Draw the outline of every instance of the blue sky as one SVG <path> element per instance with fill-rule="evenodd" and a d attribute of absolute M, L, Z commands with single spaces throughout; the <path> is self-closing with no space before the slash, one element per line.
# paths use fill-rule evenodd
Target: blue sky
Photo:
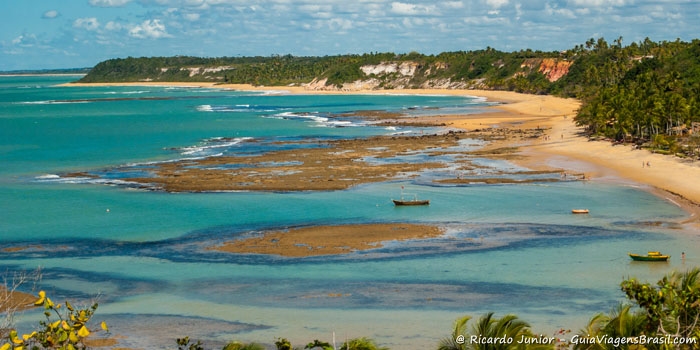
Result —
<path fill-rule="evenodd" d="M 569 49 L 591 38 L 605 37 L 610 42 L 622 35 L 624 44 L 650 37 L 653 41 L 693 40 L 700 35 L 700 0 L 453 0 L 444 1 L 426 0 L 2 0 L 0 15 L 0 70 L 89 67 L 105 59 L 123 57 L 190 55 L 208 57 L 286 54 L 319 56 L 351 53 L 384 52 L 407 53 L 413 51 L 429 54 L 451 51 L 483 49 L 489 46 L 506 52 L 529 48 L 546 51 Z"/>

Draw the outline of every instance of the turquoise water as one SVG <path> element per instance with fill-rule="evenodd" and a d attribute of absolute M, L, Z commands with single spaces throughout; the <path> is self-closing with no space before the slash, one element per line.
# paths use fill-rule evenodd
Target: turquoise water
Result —
<path fill-rule="evenodd" d="M 360 186 L 345 191 L 288 193 L 170 193 L 136 190 L 118 181 L 116 168 L 136 171 L 153 162 L 240 152 L 253 153 L 271 149 L 277 140 L 328 139 L 436 131 L 431 129 L 377 127 L 339 113 L 373 110 L 401 111 L 408 114 L 474 113 L 487 105 L 484 101 L 452 96 L 299 96 L 191 88 L 141 87 L 58 87 L 77 77 L 0 77 L 0 248 L 30 247 L 21 251 L 0 253 L 1 271 L 32 270 L 41 265 L 44 274 L 40 285 L 56 300 L 86 300 L 101 295 L 97 319 L 106 319 L 115 334 L 129 335 L 120 345 L 145 348 L 173 348 L 175 338 L 187 335 L 217 343 L 234 339 L 272 344 L 277 337 L 286 337 L 299 345 L 313 340 L 367 336 L 390 348 L 430 348 L 449 333 L 453 320 L 463 314 L 514 313 L 531 323 L 536 331 L 550 333 L 559 328 L 580 329 L 594 313 L 608 310 L 624 298 L 617 285 L 626 276 L 655 280 L 667 272 L 695 265 L 700 254 L 696 232 L 673 228 L 685 215 L 675 204 L 629 185 L 592 182 L 535 183 L 516 185 L 435 186 L 430 180 L 435 175 Z M 261 230 L 320 224 L 347 224 L 369 222 L 416 222 L 446 226 L 447 236 L 423 242 L 394 243 L 373 251 L 338 256 L 301 259 L 215 253 L 202 248 Z M 661 250 L 674 256 L 669 264 L 634 264 L 625 256 L 628 251 Z M 398 196 L 400 187 L 431 200 L 429 208 L 394 208 L 389 198 Z M 494 170 L 518 168 L 503 161 L 476 160 Z M 67 172 L 94 172 L 100 179 L 65 178 Z M 571 207 L 590 208 L 591 215 L 571 216 Z M 683 264 L 678 258 L 682 250 L 689 256 Z M 22 318 L 27 322 L 39 318 L 31 313 Z"/>

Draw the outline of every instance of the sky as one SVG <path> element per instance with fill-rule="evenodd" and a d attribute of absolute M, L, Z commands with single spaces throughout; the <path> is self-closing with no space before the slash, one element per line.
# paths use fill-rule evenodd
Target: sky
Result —
<path fill-rule="evenodd" d="M 624 45 L 649 38 L 654 41 L 690 41 L 700 36 L 700 0 L 450 0 L 446 1 L 426 0 L 0 0 L 0 71 L 28 69 L 46 69 L 91 67 L 109 58 L 188 55 L 204 57 L 269 56 L 273 55 L 318 56 L 380 52 L 437 54 L 441 52 L 478 50 L 489 47 L 508 52 L 526 49 L 549 51 L 570 49 L 590 39 L 604 37 L 609 43 L 622 36 Z"/>

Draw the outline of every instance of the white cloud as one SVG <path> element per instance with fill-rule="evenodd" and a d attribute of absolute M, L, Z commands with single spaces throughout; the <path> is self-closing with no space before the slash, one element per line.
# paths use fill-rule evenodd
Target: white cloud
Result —
<path fill-rule="evenodd" d="M 153 20 L 147 20 L 138 25 L 133 26 L 129 31 L 129 35 L 133 37 L 142 39 L 149 38 L 155 39 L 167 37 L 170 37 L 166 30 L 165 26 L 158 18 Z"/>
<path fill-rule="evenodd" d="M 113 21 L 109 21 L 111 22 L 106 23 L 104 27 L 106 30 L 111 31 L 118 31 L 122 29 L 123 27 L 121 24 Z"/>
<path fill-rule="evenodd" d="M 486 0 L 487 5 L 488 5 L 493 8 L 500 8 L 508 4 L 509 2 L 509 0 Z"/>
<path fill-rule="evenodd" d="M 475 16 L 477 17 L 467 17 L 463 19 L 464 23 L 471 25 L 475 25 L 479 26 L 484 25 L 494 25 L 496 24 L 500 25 L 504 25 L 508 23 L 508 19 L 501 17 Z"/>
<path fill-rule="evenodd" d="M 50 11 L 46 11 L 42 16 L 42 18 L 51 19 L 58 17 L 59 15 L 58 11 L 54 10 L 48 10 Z"/>
<path fill-rule="evenodd" d="M 352 21 L 346 19 L 336 18 L 329 21 L 328 24 L 331 30 L 336 31 L 346 31 L 354 27 Z"/>
<path fill-rule="evenodd" d="M 391 2 L 391 12 L 401 15 L 422 15 L 435 13 L 435 6 L 428 6 L 415 4 L 411 4 L 398 2 Z"/>
<path fill-rule="evenodd" d="M 38 39 L 35 35 L 30 33 L 28 34 L 24 34 L 20 35 L 11 40 L 11 44 L 17 48 L 21 47 L 26 48 L 31 47 L 35 47 L 39 45 L 39 43 Z"/>
<path fill-rule="evenodd" d="M 455 9 L 463 8 L 464 7 L 464 3 L 461 1 L 450 1 L 439 4 L 446 8 Z"/>
<path fill-rule="evenodd" d="M 271 7 L 273 13 L 282 14 L 286 14 L 291 12 L 291 8 L 285 4 L 276 4 Z"/>
<path fill-rule="evenodd" d="M 91 17 L 89 18 L 80 18 L 76 19 L 73 23 L 73 27 L 85 29 L 89 31 L 93 31 L 98 29 L 100 25 L 99 26 L 99 22 L 96 17 Z"/>
<path fill-rule="evenodd" d="M 200 14 L 196 13 L 187 13 L 182 15 L 182 17 L 186 20 L 192 22 L 196 21 L 200 19 Z"/>
<path fill-rule="evenodd" d="M 90 5 L 94 6 L 103 7 L 120 7 L 125 5 L 132 1 L 133 0 L 89 0 Z"/>
<path fill-rule="evenodd" d="M 569 0 L 569 4 L 573 4 L 574 6 L 585 7 L 600 7 L 619 6 L 623 6 L 631 2 L 631 0 Z"/>
<path fill-rule="evenodd" d="M 316 18 L 331 19 L 338 15 L 333 12 L 333 8 L 329 5 L 324 5 L 308 4 L 306 5 L 302 5 L 297 8 L 302 12 L 306 13 L 310 16 Z"/>
<path fill-rule="evenodd" d="M 548 2 L 545 7 L 545 13 L 550 16 L 560 16 L 568 18 L 576 18 L 576 17 L 573 11 L 569 9 L 565 8 L 561 8 L 552 7 Z"/>
<path fill-rule="evenodd" d="M 308 5 L 302 5 L 298 7 L 301 11 L 313 13 L 322 12 L 328 12 L 332 11 L 332 6 L 328 5 L 310 4 L 306 4 Z"/>

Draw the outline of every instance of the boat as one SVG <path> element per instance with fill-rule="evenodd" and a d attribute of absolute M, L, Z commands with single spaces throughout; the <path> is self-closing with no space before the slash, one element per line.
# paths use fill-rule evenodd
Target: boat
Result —
<path fill-rule="evenodd" d="M 645 255 L 641 255 L 637 254 L 629 253 L 628 254 L 632 260 L 637 261 L 666 261 L 671 257 L 668 255 L 664 255 L 657 251 L 650 251 Z"/>
<path fill-rule="evenodd" d="M 589 210 L 587 209 L 572 209 L 572 214 L 588 214 L 589 212 Z"/>
<path fill-rule="evenodd" d="M 427 200 L 418 200 L 417 195 L 413 194 L 414 199 L 409 200 L 405 200 L 403 195 L 407 195 L 404 192 L 404 186 L 401 186 L 401 198 L 400 200 L 392 199 L 393 202 L 395 206 L 416 206 L 429 205 L 431 201 Z"/>
<path fill-rule="evenodd" d="M 408 206 L 425 205 L 429 205 L 431 201 L 427 200 L 420 200 L 416 199 L 410 200 L 398 200 L 392 199 L 393 203 L 397 206 Z"/>

